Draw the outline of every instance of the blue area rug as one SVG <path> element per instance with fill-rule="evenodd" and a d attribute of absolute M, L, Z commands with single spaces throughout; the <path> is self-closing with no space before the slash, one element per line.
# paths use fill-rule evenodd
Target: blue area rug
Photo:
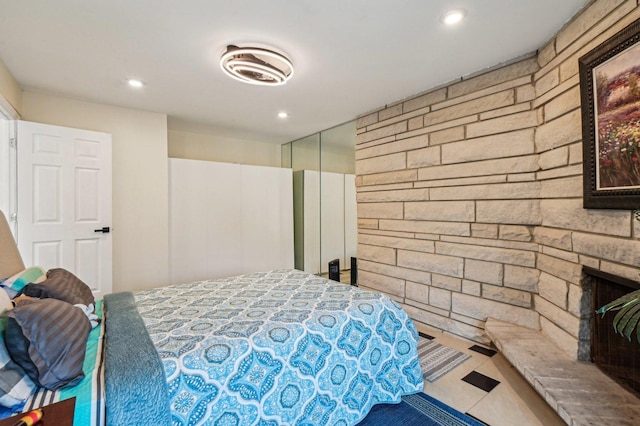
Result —
<path fill-rule="evenodd" d="M 359 425 L 372 426 L 391 426 L 395 425 L 410 426 L 486 426 L 485 424 L 474 419 L 423 393 L 404 396 L 399 404 L 381 404 L 375 405 Z"/>

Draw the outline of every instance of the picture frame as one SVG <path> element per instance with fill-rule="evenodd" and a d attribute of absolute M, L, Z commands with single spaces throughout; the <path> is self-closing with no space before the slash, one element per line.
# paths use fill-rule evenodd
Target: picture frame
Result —
<path fill-rule="evenodd" d="M 640 20 L 637 20 L 583 56 L 579 60 L 579 70 L 582 113 L 583 163 L 583 207 L 602 209 L 629 209 L 634 210 L 640 208 Z"/>

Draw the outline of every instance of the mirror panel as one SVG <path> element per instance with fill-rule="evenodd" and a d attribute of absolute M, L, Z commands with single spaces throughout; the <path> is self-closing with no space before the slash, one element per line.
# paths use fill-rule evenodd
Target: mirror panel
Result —
<path fill-rule="evenodd" d="M 306 272 L 327 276 L 330 262 L 337 260 L 343 273 L 343 282 L 350 282 L 349 271 L 352 257 L 356 257 L 357 239 L 357 223 L 355 177 L 355 120 L 289 143 L 282 146 L 282 167 L 289 167 L 293 169 L 294 189 L 294 225 L 295 267 Z"/>

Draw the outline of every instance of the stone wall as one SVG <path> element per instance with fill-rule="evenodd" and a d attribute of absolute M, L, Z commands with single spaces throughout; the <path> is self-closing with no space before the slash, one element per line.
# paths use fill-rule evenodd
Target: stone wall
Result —
<path fill-rule="evenodd" d="M 583 210 L 581 121 L 578 58 L 640 17 L 637 0 L 597 0 L 588 5 L 536 53 L 512 63 L 458 80 L 360 117 L 357 122 L 356 171 L 359 226 L 359 285 L 389 294 L 402 304 L 414 320 L 482 343 L 489 342 L 483 329 L 487 316 L 537 329 L 572 355 L 582 359 L 589 340 L 586 320 L 591 310 L 582 287 L 582 264 L 638 281 L 640 270 L 640 224 L 634 222 L 630 211 L 608 210 Z"/>

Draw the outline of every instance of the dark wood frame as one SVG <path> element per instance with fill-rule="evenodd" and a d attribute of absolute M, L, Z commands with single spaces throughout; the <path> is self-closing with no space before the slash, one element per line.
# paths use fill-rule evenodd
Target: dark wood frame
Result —
<path fill-rule="evenodd" d="M 598 167 L 596 153 L 596 122 L 593 71 L 596 67 L 637 44 L 640 40 L 640 20 L 637 20 L 579 59 L 579 67 L 582 113 L 583 165 L 583 208 L 620 209 L 640 209 L 640 188 L 626 189 L 597 189 L 597 181 L 596 168 Z M 640 56 L 637 63 L 640 64 Z"/>

